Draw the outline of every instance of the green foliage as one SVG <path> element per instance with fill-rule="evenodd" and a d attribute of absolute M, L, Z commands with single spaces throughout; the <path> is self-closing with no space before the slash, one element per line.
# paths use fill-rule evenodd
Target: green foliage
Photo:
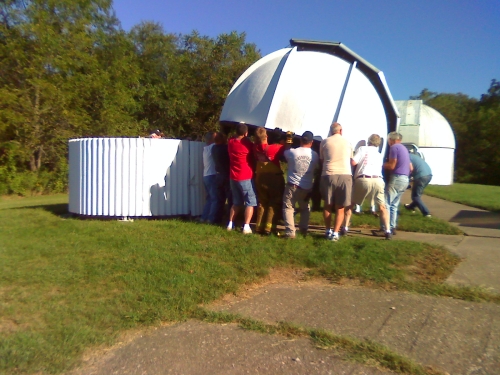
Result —
<path fill-rule="evenodd" d="M 447 200 L 479 208 L 490 211 L 500 212 L 500 187 L 498 186 L 479 185 L 475 184 L 454 183 L 453 185 L 447 186 L 430 185 L 425 189 L 425 194 Z"/>
<path fill-rule="evenodd" d="M 453 128 L 457 140 L 455 171 L 457 181 L 469 183 L 492 185 L 500 185 L 500 148 L 497 147 L 496 142 L 500 136 L 500 86 L 500 82 L 493 79 L 487 93 L 483 95 L 479 101 L 460 93 L 456 94 L 437 93 L 424 89 L 419 96 L 412 97 L 412 99 L 422 99 L 424 103 L 432 107 L 445 116 Z"/>
<path fill-rule="evenodd" d="M 222 34 L 214 39 L 202 36 L 195 32 L 187 36 L 166 34 L 158 24 L 148 22 L 137 25 L 129 33 L 122 31 L 113 13 L 110 0 L 8 0 L 0 3 L 0 134 L 0 158 L 7 160 L 0 170 L 0 193 L 24 194 L 49 191 L 59 191 L 66 187 L 67 142 L 69 138 L 85 137 L 146 135 L 149 129 L 161 129 L 170 137 L 196 137 L 209 129 L 215 129 L 224 99 L 233 83 L 246 68 L 260 57 L 255 45 L 246 43 L 244 33 Z"/>

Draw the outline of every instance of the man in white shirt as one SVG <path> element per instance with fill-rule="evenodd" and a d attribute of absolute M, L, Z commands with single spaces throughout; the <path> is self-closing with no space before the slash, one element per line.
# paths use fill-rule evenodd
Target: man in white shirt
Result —
<path fill-rule="evenodd" d="M 211 132 L 207 132 L 205 135 L 205 139 L 206 145 L 203 150 L 203 167 L 204 165 L 203 181 L 206 192 L 206 201 L 200 220 L 202 222 L 215 223 L 215 218 L 217 211 L 217 197 L 216 174 L 215 164 L 212 155 L 212 148 L 214 144 L 215 133 Z"/>
<path fill-rule="evenodd" d="M 345 220 L 345 229 L 349 226 L 353 206 L 357 204 L 361 206 L 364 200 L 367 196 L 370 200 L 374 200 L 380 209 L 380 213 L 381 221 L 386 229 L 385 238 L 389 241 L 392 237 L 389 224 L 389 216 L 385 204 L 385 198 L 384 194 L 385 184 L 382 177 L 383 156 L 379 153 L 378 149 L 381 142 L 380 136 L 376 134 L 372 134 L 368 140 L 368 146 L 361 146 L 356 152 L 351 161 L 351 165 L 356 167 L 354 175 L 354 182 L 351 206 L 346 211 Z"/>
<path fill-rule="evenodd" d="M 313 184 L 313 179 L 314 171 L 318 165 L 319 157 L 317 153 L 311 149 L 313 142 L 313 133 L 306 131 L 301 137 L 300 141 L 301 145 L 297 148 L 284 151 L 284 157 L 288 165 L 288 175 L 287 182 L 283 196 L 283 216 L 285 224 L 285 238 L 295 238 L 294 207 L 297 202 L 299 206 L 300 218 L 299 228 L 301 233 L 305 235 L 307 232 L 310 214 L 310 209 L 309 202 Z"/>

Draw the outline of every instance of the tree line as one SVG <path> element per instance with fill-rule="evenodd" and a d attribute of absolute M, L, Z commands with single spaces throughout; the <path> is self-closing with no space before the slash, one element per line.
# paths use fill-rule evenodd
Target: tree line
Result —
<path fill-rule="evenodd" d="M 228 92 L 238 77 L 261 56 L 256 46 L 246 42 L 244 33 L 230 32 L 211 38 L 194 31 L 186 35 L 165 33 L 160 23 L 142 22 L 126 33 L 113 13 L 112 0 L 1 0 L 0 6 L 0 194 L 24 194 L 66 191 L 68 177 L 67 150 L 69 138 L 109 136 L 140 136 L 158 128 L 169 138 L 194 138 L 217 127 L 219 115 Z M 493 144 L 499 137 L 500 83 L 494 80 L 488 92 L 478 100 L 462 94 L 438 94 L 425 89 L 416 97 L 441 112 L 452 123 L 457 139 L 456 181 L 490 184 L 500 184 L 500 152 Z"/>
<path fill-rule="evenodd" d="M 493 79 L 488 90 L 479 100 L 460 93 L 455 94 L 431 92 L 427 89 L 422 90 L 419 95 L 411 97 L 411 99 L 421 99 L 426 104 L 440 112 L 452 126 L 456 139 L 455 166 L 455 181 L 459 182 L 492 185 L 500 185 L 500 148 L 496 143 L 500 138 L 500 82 Z"/>
<path fill-rule="evenodd" d="M 0 194 L 21 194 L 65 191 L 67 187 L 67 146 L 69 137 L 134 136 L 146 135 L 150 130 L 161 129 L 166 136 L 175 138 L 196 137 L 210 129 L 215 129 L 223 103 L 233 83 L 247 68 L 261 57 L 256 45 L 245 42 L 246 34 L 234 32 L 222 34 L 214 38 L 201 35 L 195 31 L 187 35 L 166 33 L 158 23 L 146 22 L 137 25 L 127 32 L 122 29 L 113 12 L 111 0 L 2 0 L 0 7 Z"/>

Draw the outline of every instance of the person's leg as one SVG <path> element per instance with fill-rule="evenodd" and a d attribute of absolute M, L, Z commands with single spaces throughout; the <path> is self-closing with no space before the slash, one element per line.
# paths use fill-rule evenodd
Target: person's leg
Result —
<path fill-rule="evenodd" d="M 257 203 L 254 184 L 252 180 L 246 180 L 239 182 L 243 192 L 245 209 L 243 233 L 246 234 L 251 234 L 252 232 L 249 225 L 254 211 L 254 207 Z"/>
<path fill-rule="evenodd" d="M 309 203 L 311 194 L 311 190 L 298 189 L 297 194 L 297 199 L 300 216 L 299 229 L 301 233 L 306 234 L 308 229 L 309 222 L 310 216 L 310 205 Z"/>
<path fill-rule="evenodd" d="M 385 232 L 390 234 L 390 216 L 385 201 L 384 192 L 385 184 L 382 179 L 378 179 L 374 181 L 373 188 L 373 192 L 372 201 L 376 203 L 379 207 L 380 213 L 380 221 L 382 224 L 383 229 L 384 227 Z M 385 235 L 387 239 L 390 239 L 390 236 Z"/>
<path fill-rule="evenodd" d="M 210 175 L 208 180 L 209 184 L 209 191 L 210 207 L 208 215 L 207 221 L 212 224 L 216 223 L 216 218 L 218 210 L 218 195 L 216 179 L 217 176 L 214 174 L 215 175 Z"/>
<path fill-rule="evenodd" d="M 352 190 L 352 175 L 336 175 L 334 183 L 334 196 L 335 218 L 333 234 L 334 236 L 338 235 L 341 227 L 344 222 L 345 214 L 345 207 L 351 206 Z"/>
<path fill-rule="evenodd" d="M 294 192 L 296 187 L 290 185 L 286 185 L 285 190 L 283 196 L 283 216 L 285 227 L 285 237 L 295 237 L 294 208 Z"/>
<path fill-rule="evenodd" d="M 252 217 L 253 215 L 254 210 L 254 206 L 247 206 L 245 207 L 244 218 L 244 223 L 245 225 L 249 225 Z"/>
<path fill-rule="evenodd" d="M 324 203 L 323 216 L 325 225 L 325 229 L 327 237 L 331 232 L 331 215 L 333 208 L 333 191 L 330 182 L 330 176 L 321 176 L 320 188 L 322 197 L 323 197 Z"/>
<path fill-rule="evenodd" d="M 399 205 L 401 197 L 406 189 L 408 185 L 408 177 L 400 175 L 392 177 L 388 185 L 388 190 L 386 193 L 386 200 L 389 206 L 390 226 L 391 231 L 396 229 L 397 223 L 397 217 Z"/>
<path fill-rule="evenodd" d="M 350 222 L 352 214 L 352 209 L 353 205 L 348 205 L 350 206 L 345 207 L 344 213 L 344 217 L 345 221 L 344 224 L 344 228 L 349 228 L 350 226 Z"/>
<path fill-rule="evenodd" d="M 341 206 L 335 206 L 335 214 L 334 229 L 334 233 L 338 233 L 340 230 L 340 228 L 344 220 L 345 212 L 345 207 Z"/>
<path fill-rule="evenodd" d="M 258 200 L 257 210 L 256 217 L 256 228 L 257 232 L 263 231 L 264 222 L 263 222 L 265 211 L 265 206 L 267 203 L 267 199 L 266 195 L 267 193 L 263 185 L 264 181 L 262 174 L 257 174 L 255 178 L 255 184 Z"/>
<path fill-rule="evenodd" d="M 414 181 L 412 191 L 412 208 L 416 206 L 421 211 L 422 215 L 426 216 L 430 214 L 430 213 L 427 207 L 424 203 L 421 198 L 424 190 L 432 179 L 432 176 L 428 175 L 430 176 L 425 176 L 418 179 Z M 415 195 L 413 192 L 415 189 Z"/>
<path fill-rule="evenodd" d="M 201 221 L 207 221 L 208 219 L 211 207 L 210 192 L 211 187 L 210 182 L 210 177 L 212 176 L 204 176 L 203 178 L 203 182 L 206 194 L 205 197 L 205 202 L 201 217 Z"/>
<path fill-rule="evenodd" d="M 228 230 L 232 230 L 234 226 L 234 220 L 244 202 L 243 198 L 243 194 L 239 182 L 230 179 L 230 183 L 231 191 L 233 199 L 233 203 L 231 206 L 229 214 L 229 222 L 227 228 Z"/>
<path fill-rule="evenodd" d="M 284 187 L 284 179 L 283 174 L 271 174 L 269 181 L 268 187 L 269 199 L 269 207 L 266 225 L 266 229 L 272 230 L 276 230 L 277 219 L 279 219 L 282 210 Z"/>
<path fill-rule="evenodd" d="M 228 186 L 227 176 L 221 174 L 217 174 L 215 183 L 216 187 L 216 208 L 215 219 L 214 219 L 216 223 L 221 223 L 223 219 L 225 212 L 224 212 L 226 201 L 228 197 L 227 190 L 228 190 Z"/>

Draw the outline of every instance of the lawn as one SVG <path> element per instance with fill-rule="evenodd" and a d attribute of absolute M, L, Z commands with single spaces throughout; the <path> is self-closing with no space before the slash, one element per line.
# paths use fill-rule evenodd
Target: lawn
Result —
<path fill-rule="evenodd" d="M 453 185 L 447 186 L 429 185 L 425 190 L 425 194 L 431 196 L 466 205 L 491 211 L 500 212 L 500 186 L 494 186 L 458 183 L 454 183 Z"/>
<path fill-rule="evenodd" d="M 442 248 L 414 242 L 378 240 L 348 237 L 334 244 L 314 235 L 289 241 L 276 237 L 245 236 L 236 232 L 228 232 L 223 228 L 179 220 L 137 220 L 133 222 L 73 218 L 67 215 L 67 195 L 19 199 L 3 199 L 0 203 L 0 361 L 0 374 L 30 373 L 60 373 L 78 364 L 84 349 L 113 343 L 119 333 L 134 327 L 155 324 L 162 321 L 177 321 L 195 316 L 199 304 L 212 301 L 266 275 L 272 267 L 309 268 L 311 274 L 325 276 L 333 281 L 343 278 L 358 279 L 361 284 L 476 300 L 489 299 L 488 294 L 445 286 L 441 283 L 452 271 L 459 260 Z"/>

